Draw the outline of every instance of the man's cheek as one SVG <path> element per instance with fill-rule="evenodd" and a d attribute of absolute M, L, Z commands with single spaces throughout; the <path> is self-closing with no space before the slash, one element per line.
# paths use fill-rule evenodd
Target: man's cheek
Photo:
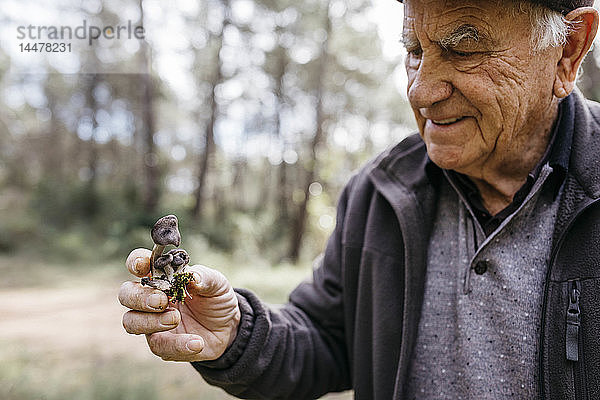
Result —
<path fill-rule="evenodd" d="M 512 90 L 520 88 L 524 88 L 527 86 L 527 82 L 531 77 L 531 72 L 520 61 L 517 57 L 494 57 L 481 64 L 479 69 L 481 73 L 487 77 L 491 84 L 498 87 L 508 87 Z"/>
<path fill-rule="evenodd" d="M 475 75 L 479 74 L 481 68 L 484 68 L 486 60 L 484 56 L 473 55 L 465 59 L 457 60 L 452 63 L 452 67 L 458 72 L 471 75 Z"/>

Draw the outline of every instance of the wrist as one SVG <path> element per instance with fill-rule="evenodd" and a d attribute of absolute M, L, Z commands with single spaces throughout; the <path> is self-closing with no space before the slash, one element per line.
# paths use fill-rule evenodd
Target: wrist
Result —
<path fill-rule="evenodd" d="M 235 340 L 238 334 L 241 317 L 241 313 L 239 307 L 236 307 L 235 314 L 232 319 L 231 321 L 231 325 L 230 336 L 227 344 L 226 351 L 227 351 Z"/>

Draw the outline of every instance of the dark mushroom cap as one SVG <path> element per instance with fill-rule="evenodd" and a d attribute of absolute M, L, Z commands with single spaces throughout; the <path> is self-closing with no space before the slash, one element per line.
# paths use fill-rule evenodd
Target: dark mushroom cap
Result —
<path fill-rule="evenodd" d="M 151 231 L 151 237 L 155 244 L 165 246 L 170 245 L 179 246 L 181 238 L 180 233 L 178 229 L 178 221 L 176 215 L 168 215 L 159 219 L 155 224 Z"/>
<path fill-rule="evenodd" d="M 164 254 L 156 259 L 155 264 L 155 268 L 162 270 L 164 270 L 165 267 L 173 262 L 173 257 L 172 255 L 167 253 L 168 254 Z"/>
<path fill-rule="evenodd" d="M 188 264 L 190 260 L 190 258 L 186 251 L 182 249 L 174 249 L 170 251 L 167 254 L 172 256 L 172 259 L 171 264 L 173 267 L 180 268 L 180 267 Z"/>

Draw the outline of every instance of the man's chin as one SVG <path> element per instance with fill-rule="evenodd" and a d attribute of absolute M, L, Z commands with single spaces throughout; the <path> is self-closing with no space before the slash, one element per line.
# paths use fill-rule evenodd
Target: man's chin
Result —
<path fill-rule="evenodd" d="M 453 146 L 443 146 L 429 145 L 427 149 L 428 155 L 431 160 L 439 167 L 443 169 L 454 170 L 460 169 L 460 166 L 463 164 L 462 159 L 462 148 L 458 149 Z"/>

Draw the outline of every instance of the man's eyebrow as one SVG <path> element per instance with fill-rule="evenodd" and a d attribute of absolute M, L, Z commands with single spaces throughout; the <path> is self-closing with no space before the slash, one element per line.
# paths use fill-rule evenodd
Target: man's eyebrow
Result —
<path fill-rule="evenodd" d="M 441 38 L 436 42 L 444 49 L 450 49 L 456 47 L 460 43 L 465 40 L 471 41 L 477 43 L 481 41 L 488 41 L 486 36 L 481 34 L 478 29 L 474 26 L 469 24 L 463 24 L 454 30 L 449 34 Z"/>
<path fill-rule="evenodd" d="M 463 41 L 470 41 L 476 43 L 492 43 L 492 41 L 486 33 L 481 31 L 476 27 L 470 24 L 463 24 L 455 29 L 450 33 L 435 42 L 441 47 L 446 50 L 456 47 Z M 420 44 L 414 33 L 409 31 L 403 33 L 400 41 L 408 51 L 409 50 L 420 48 Z"/>
<path fill-rule="evenodd" d="M 412 34 L 407 33 L 403 33 L 401 38 L 400 41 L 402 43 L 406 50 L 410 51 L 411 50 L 416 49 L 420 47 L 420 44 L 417 38 Z"/>

